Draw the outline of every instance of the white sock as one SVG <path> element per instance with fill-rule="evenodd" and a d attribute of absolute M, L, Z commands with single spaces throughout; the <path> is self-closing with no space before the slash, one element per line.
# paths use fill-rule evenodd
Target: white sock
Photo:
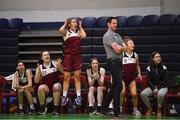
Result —
<path fill-rule="evenodd" d="M 34 109 L 34 105 L 32 105 L 34 104 L 30 105 L 30 109 Z"/>
<path fill-rule="evenodd" d="M 19 109 L 23 109 L 23 104 L 19 104 Z"/>
<path fill-rule="evenodd" d="M 67 97 L 67 91 L 63 90 L 63 96 L 66 97 Z"/>
<path fill-rule="evenodd" d="M 76 91 L 77 97 L 80 96 L 81 96 L 81 90 L 78 90 Z"/>
<path fill-rule="evenodd" d="M 101 107 L 101 104 L 99 104 L 97 105 Z"/>
<path fill-rule="evenodd" d="M 110 106 L 108 107 L 113 109 L 113 104 L 111 102 L 109 105 Z"/>

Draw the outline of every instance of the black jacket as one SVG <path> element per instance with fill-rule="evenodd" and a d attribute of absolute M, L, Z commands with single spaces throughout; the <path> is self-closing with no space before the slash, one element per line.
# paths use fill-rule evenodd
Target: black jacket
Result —
<path fill-rule="evenodd" d="M 161 89 L 162 88 L 167 87 L 168 77 L 167 79 L 168 74 L 167 76 L 167 70 L 166 66 L 160 64 L 156 66 L 154 71 L 149 65 L 146 70 L 148 78 L 148 85 L 152 90 L 156 88 L 154 87 L 157 86 L 157 89 Z"/>

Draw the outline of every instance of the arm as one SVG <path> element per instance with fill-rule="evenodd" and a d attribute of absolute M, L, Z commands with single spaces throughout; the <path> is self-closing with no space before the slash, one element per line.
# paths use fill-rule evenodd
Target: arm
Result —
<path fill-rule="evenodd" d="M 60 27 L 59 31 L 62 35 L 63 36 L 67 35 L 66 34 L 66 32 L 67 20 L 65 20 L 64 24 Z"/>
<path fill-rule="evenodd" d="M 94 84 L 95 80 L 96 79 L 92 79 L 90 72 L 89 68 L 88 70 L 87 68 L 86 72 L 88 80 L 89 86 L 92 86 Z"/>
<path fill-rule="evenodd" d="M 35 76 L 34 79 L 35 83 L 39 83 L 39 82 L 41 78 L 41 72 L 39 64 L 38 63 L 36 70 Z"/>
<path fill-rule="evenodd" d="M 79 25 L 79 30 L 80 38 L 83 39 L 86 37 L 86 34 L 83 28 L 82 27 L 82 22 L 80 20 Z"/>
<path fill-rule="evenodd" d="M 155 87 L 151 81 L 152 79 L 150 72 L 150 71 L 147 70 L 147 77 L 148 77 L 147 81 L 149 85 L 149 86 L 153 91 L 155 88 Z"/>
<path fill-rule="evenodd" d="M 105 70 L 106 69 L 102 68 L 100 70 L 100 75 L 101 75 L 99 80 L 98 81 L 99 85 L 102 86 L 104 85 L 105 72 Z"/>
<path fill-rule="evenodd" d="M 64 70 L 63 72 L 63 65 L 61 63 L 62 61 L 59 57 L 56 61 L 57 70 L 63 74 Z"/>
<path fill-rule="evenodd" d="M 136 68 L 137 70 L 138 74 L 138 78 L 141 82 L 142 80 L 141 72 L 139 60 L 139 56 L 137 54 L 137 57 Z"/>
<path fill-rule="evenodd" d="M 14 79 L 12 81 L 12 88 L 15 92 L 18 86 L 19 86 L 18 77 L 18 73 L 16 71 L 14 74 Z"/>
<path fill-rule="evenodd" d="M 21 87 L 21 89 L 24 89 L 32 87 L 32 73 L 30 69 L 28 69 L 27 72 L 27 76 L 28 84 L 24 86 Z"/>
<path fill-rule="evenodd" d="M 111 46 L 115 52 L 116 53 L 121 53 L 122 51 L 126 51 L 127 47 L 124 42 L 122 45 L 123 46 L 116 44 L 118 43 L 114 43 L 112 44 L 111 45 Z"/>
<path fill-rule="evenodd" d="M 162 77 L 163 81 L 162 80 L 161 84 L 159 84 L 157 88 L 159 89 L 166 86 L 167 84 L 168 78 L 168 74 L 167 69 L 164 69 L 162 75 L 163 73 L 163 79 Z"/>

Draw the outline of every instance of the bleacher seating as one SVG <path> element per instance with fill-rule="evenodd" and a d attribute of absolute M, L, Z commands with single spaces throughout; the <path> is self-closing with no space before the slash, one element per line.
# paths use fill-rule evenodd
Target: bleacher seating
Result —
<path fill-rule="evenodd" d="M 135 51 L 139 54 L 140 58 L 141 69 L 144 73 L 149 61 L 150 54 L 156 50 L 160 51 L 164 63 L 167 67 L 169 72 L 169 80 L 175 75 L 180 74 L 180 46 L 180 15 L 166 14 L 161 16 L 155 15 L 150 15 L 142 16 L 136 15 L 127 17 L 125 16 L 117 16 L 118 26 L 117 32 L 122 36 L 128 35 L 128 36 L 132 37 L 135 43 Z M 58 31 L 58 29 L 64 22 L 32 23 L 28 23 L 26 22 L 22 24 L 22 19 L 16 18 L 8 20 L 2 17 L 0 20 L 0 73 L 3 75 L 7 75 L 15 71 L 15 64 L 18 58 L 18 54 L 20 59 L 23 59 L 23 52 L 17 52 L 23 50 L 33 50 L 42 49 L 48 46 L 45 45 L 37 46 L 32 46 L 35 44 L 29 44 L 29 42 L 37 42 L 41 43 L 43 39 L 44 42 L 51 43 L 51 39 L 54 39 L 54 43 L 58 41 L 60 37 L 51 35 L 49 36 L 36 36 L 38 35 L 23 36 L 23 31 L 26 30 L 27 32 L 30 31 L 44 30 L 49 31 L 53 30 Z M 93 56 L 96 56 L 99 60 L 100 65 L 106 68 L 107 59 L 103 45 L 103 36 L 107 30 L 107 26 L 106 21 L 108 16 L 97 17 L 86 17 L 82 18 L 83 25 L 87 34 L 87 39 L 82 40 L 81 44 L 82 48 L 83 69 L 83 75 L 89 63 L 89 59 Z M 33 62 L 34 65 L 31 65 L 33 58 L 37 58 L 39 54 L 34 52 L 32 56 L 29 55 L 25 58 L 27 66 L 34 68 L 36 61 Z M 54 48 L 62 50 L 62 44 L 60 49 L 56 48 L 60 46 L 53 47 L 56 45 L 50 47 L 50 50 L 54 50 Z M 17 44 L 27 40 L 28 45 L 26 44 Z M 19 31 L 17 30 L 21 30 L 21 35 L 19 35 L 24 37 L 18 38 Z M 57 58 L 59 54 L 55 53 Z M 77 17 L 80 21 L 81 18 Z"/>
<path fill-rule="evenodd" d="M 14 18 L 10 19 L 9 21 L 6 19 L 2 18 L 1 20 L 0 18 L 0 67 L 0 75 L 4 75 L 5 76 L 11 74 L 15 71 L 16 67 L 16 63 L 18 59 L 18 38 L 20 27 L 23 25 L 22 19 Z M 20 19 L 21 21 L 21 22 L 19 21 Z M 21 26 L 20 25 L 21 23 Z"/>

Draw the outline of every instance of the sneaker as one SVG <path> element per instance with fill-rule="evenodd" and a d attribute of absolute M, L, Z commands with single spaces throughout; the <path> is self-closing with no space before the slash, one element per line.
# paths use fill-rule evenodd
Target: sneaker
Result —
<path fill-rule="evenodd" d="M 109 108 L 109 110 L 108 111 L 110 115 L 114 115 L 114 113 L 113 108 Z"/>
<path fill-rule="evenodd" d="M 62 107 L 66 105 L 69 100 L 68 97 L 64 97 L 64 95 L 61 100 L 61 105 Z"/>
<path fill-rule="evenodd" d="M 47 110 L 47 107 L 43 106 L 44 107 L 41 107 L 38 113 L 39 114 L 41 115 L 46 114 Z"/>
<path fill-rule="evenodd" d="M 93 107 L 91 105 L 89 108 L 89 114 L 91 115 L 95 113 L 95 111 Z"/>
<path fill-rule="evenodd" d="M 54 116 L 55 115 L 59 115 L 59 106 L 54 106 L 53 111 Z"/>
<path fill-rule="evenodd" d="M 97 109 L 97 113 L 100 113 L 101 111 L 101 106 L 98 106 Z"/>
<path fill-rule="evenodd" d="M 122 115 L 120 114 L 114 114 L 114 118 L 117 119 L 124 119 Z"/>
<path fill-rule="evenodd" d="M 141 112 L 138 110 L 134 110 L 133 113 L 133 115 L 137 116 L 141 116 Z"/>
<path fill-rule="evenodd" d="M 24 114 L 24 110 L 23 109 L 19 109 L 18 112 L 18 114 Z"/>
<path fill-rule="evenodd" d="M 76 105 L 81 106 L 82 104 L 82 98 L 79 96 L 75 99 Z"/>
<path fill-rule="evenodd" d="M 35 110 L 34 109 L 30 109 L 28 113 L 31 114 L 29 115 L 35 114 Z"/>

